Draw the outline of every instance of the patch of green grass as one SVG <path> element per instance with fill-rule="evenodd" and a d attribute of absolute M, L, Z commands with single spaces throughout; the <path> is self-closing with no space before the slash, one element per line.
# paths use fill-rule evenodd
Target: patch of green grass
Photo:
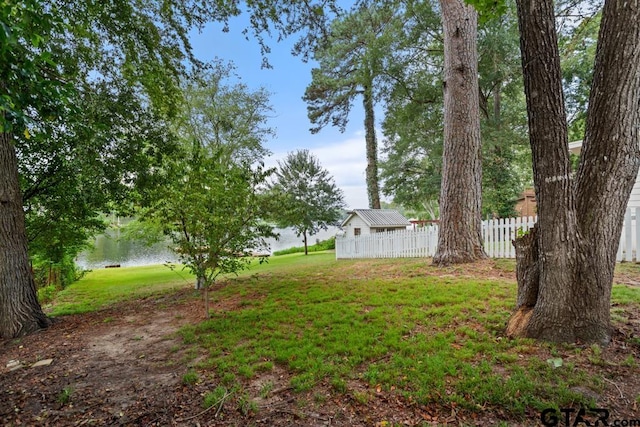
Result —
<path fill-rule="evenodd" d="M 247 416 L 255 413 L 258 411 L 258 407 L 257 403 L 250 398 L 248 394 L 244 393 L 239 396 L 238 401 L 238 409 L 243 415 Z"/>
<path fill-rule="evenodd" d="M 634 287 L 623 285 L 614 285 L 612 291 L 612 298 L 616 303 L 625 305 L 630 304 L 637 303 L 640 299 L 640 287 Z M 636 266 L 638 269 L 640 267 Z"/>
<path fill-rule="evenodd" d="M 321 404 L 325 403 L 327 399 L 327 396 L 321 393 L 316 393 L 313 395 L 313 399 L 315 403 Z"/>
<path fill-rule="evenodd" d="M 224 387 L 220 386 L 211 391 L 206 393 L 203 400 L 203 405 L 205 409 L 209 408 L 215 405 L 215 406 L 219 405 L 228 394 L 228 390 Z"/>
<path fill-rule="evenodd" d="M 326 381 L 336 393 L 349 393 L 363 403 L 369 398 L 367 392 L 349 390 L 350 380 L 363 381 L 386 392 L 393 391 L 418 404 L 436 403 L 459 406 L 471 410 L 481 407 L 501 407 L 514 417 L 549 407 L 587 403 L 585 397 L 571 390 L 586 383 L 595 389 L 604 387 L 601 377 L 569 361 L 576 357 L 598 365 L 603 359 L 600 347 L 581 349 L 571 346 L 543 344 L 528 339 L 507 339 L 501 335 L 515 302 L 516 286 L 512 280 L 480 279 L 458 274 L 456 268 L 436 269 L 423 259 L 377 260 L 336 260 L 333 253 L 314 253 L 307 256 L 296 254 L 272 257 L 264 264 L 253 263 L 250 269 L 220 282 L 212 293 L 212 301 L 232 309 L 215 311 L 207 321 L 183 327 L 179 333 L 192 359 L 204 352 L 208 357 L 198 364 L 198 368 L 214 370 L 225 389 L 234 389 L 277 365 L 291 374 L 291 387 L 298 392 L 313 390 L 316 385 Z M 640 305 L 640 291 L 623 286 L 614 286 L 613 299 L 617 304 Z M 132 292 L 156 292 L 154 281 L 158 281 L 160 290 L 167 282 L 140 278 L 128 290 Z M 248 395 L 238 396 L 238 409 L 244 413 L 252 412 L 252 402 Z M 81 281 L 75 295 L 80 299 L 81 290 L 90 287 L 92 296 L 100 278 L 89 276 L 83 280 L 94 280 L 91 286 Z M 106 281 L 101 285 L 117 293 L 119 279 L 113 283 Z M 208 402 L 213 404 L 225 395 L 215 389 Z M 122 295 L 111 299 L 103 298 L 102 304 L 127 298 L 123 284 Z M 550 358 L 561 358 L 565 363 L 555 367 L 546 361 Z M 511 264 L 506 263 L 498 269 L 509 269 Z"/>
<path fill-rule="evenodd" d="M 101 269 L 92 271 L 79 280 L 58 293 L 54 305 L 50 314 L 54 316 L 91 312 L 119 302 L 144 297 L 191 286 L 194 279 L 186 270 L 179 270 L 173 271 L 162 265 L 123 268 Z"/>
<path fill-rule="evenodd" d="M 190 370 L 182 376 L 182 383 L 185 385 L 192 385 L 196 384 L 199 380 L 199 376 L 198 376 L 197 372 L 193 371 L 194 370 Z"/>
<path fill-rule="evenodd" d="M 69 386 L 70 387 L 65 387 L 59 394 L 57 398 L 57 400 L 60 404 L 65 405 L 70 403 L 73 392 L 73 388 Z"/>
<path fill-rule="evenodd" d="M 38 301 L 42 304 L 50 304 L 55 298 L 60 291 L 58 287 L 54 285 L 50 285 L 39 288 L 37 291 L 37 295 Z"/>
<path fill-rule="evenodd" d="M 597 365 L 604 365 L 605 363 L 604 359 L 602 357 L 602 349 L 598 344 L 594 344 L 590 346 L 590 350 L 591 354 L 587 357 L 592 364 Z"/>
<path fill-rule="evenodd" d="M 331 250 L 335 250 L 335 237 L 331 237 L 330 239 L 324 240 L 312 245 L 307 245 L 307 252 L 315 252 Z M 278 256 L 297 253 L 304 253 L 304 245 L 299 247 L 293 247 L 286 249 L 278 251 L 273 252 L 273 256 Z"/>
<path fill-rule="evenodd" d="M 273 382 L 269 381 L 262 385 L 262 386 L 259 393 L 261 398 L 266 398 L 273 389 L 274 385 Z"/>
<path fill-rule="evenodd" d="M 361 404 L 366 405 L 369 401 L 371 397 L 368 392 L 356 391 L 353 394 L 354 399 Z"/>
<path fill-rule="evenodd" d="M 246 277 L 231 279 L 218 295 L 222 299 L 245 293 L 255 302 L 227 312 L 214 314 L 208 321 L 182 329 L 183 336 L 209 350 L 213 355 L 210 364 L 221 373 L 234 372 L 242 377 L 251 368 L 254 373 L 265 359 L 292 371 L 291 386 L 297 391 L 308 391 L 326 378 L 336 392 L 346 393 L 349 379 L 363 379 L 373 386 L 379 385 L 386 390 L 395 389 L 419 403 L 438 402 L 445 404 L 452 402 L 469 409 L 491 405 L 505 407 L 514 415 L 524 415 L 528 408 L 541 409 L 553 404 L 573 404 L 585 399 L 569 389 L 592 379 L 590 375 L 568 364 L 555 369 L 535 355 L 538 344 L 531 340 L 512 340 L 501 337 L 502 330 L 510 314 L 515 296 L 515 286 L 513 282 L 464 278 L 408 275 L 399 279 L 397 274 L 425 268 L 424 261 L 412 260 L 337 261 L 324 259 L 306 264 L 296 264 L 295 271 L 274 269 L 252 282 Z M 551 347 L 549 352 L 562 353 L 571 350 Z"/>
<path fill-rule="evenodd" d="M 627 358 L 621 363 L 625 366 L 626 366 L 634 368 L 638 366 L 636 361 L 633 355 L 631 354 L 627 356 Z"/>

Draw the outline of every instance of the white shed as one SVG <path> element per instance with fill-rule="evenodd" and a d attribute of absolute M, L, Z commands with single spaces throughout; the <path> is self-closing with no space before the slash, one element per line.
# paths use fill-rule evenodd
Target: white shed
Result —
<path fill-rule="evenodd" d="M 634 207 L 632 208 L 640 207 L 640 172 L 639 172 L 631 192 L 627 207 Z M 571 153 L 579 155 L 581 153 L 582 141 L 577 141 L 569 143 L 569 149 Z"/>
<path fill-rule="evenodd" d="M 352 237 L 360 235 L 367 235 L 379 232 L 384 232 L 398 230 L 406 230 L 411 224 L 404 216 L 397 211 L 390 209 L 356 209 L 349 211 L 347 217 L 340 226 L 344 229 L 345 237 Z"/>

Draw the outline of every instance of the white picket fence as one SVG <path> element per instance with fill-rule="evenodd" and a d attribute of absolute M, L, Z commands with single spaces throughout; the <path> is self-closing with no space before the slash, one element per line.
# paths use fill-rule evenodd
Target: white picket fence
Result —
<path fill-rule="evenodd" d="M 538 217 L 530 217 L 509 218 L 505 218 L 486 220 L 482 222 L 482 231 L 485 251 L 490 258 L 516 258 L 515 249 L 512 242 L 516 237 L 523 234 L 533 227 Z"/>
<path fill-rule="evenodd" d="M 336 259 L 367 258 L 432 257 L 437 250 L 438 228 L 435 224 L 414 230 L 404 230 L 351 237 L 336 236 Z M 486 220 L 482 222 L 482 232 L 484 243 L 484 249 L 491 258 L 515 258 L 515 249 L 512 242 L 516 237 L 532 228 L 536 221 L 536 217 L 514 218 Z M 617 261 L 633 261 L 640 262 L 640 253 L 638 246 L 640 239 L 640 227 L 636 226 L 636 218 L 640 218 L 640 208 L 628 208 L 626 213 L 617 256 Z"/>
<path fill-rule="evenodd" d="M 437 247 L 438 235 L 437 226 L 429 226 L 414 230 L 403 230 L 350 237 L 336 236 L 336 258 L 340 259 L 349 258 L 382 258 L 427 257 L 433 256 Z"/>
<path fill-rule="evenodd" d="M 640 242 L 640 227 L 637 227 L 637 219 L 640 218 L 640 207 L 634 207 L 630 208 L 627 208 L 625 215 L 621 237 L 617 254 L 617 262 L 628 261 L 640 262 L 640 253 L 638 245 Z"/>

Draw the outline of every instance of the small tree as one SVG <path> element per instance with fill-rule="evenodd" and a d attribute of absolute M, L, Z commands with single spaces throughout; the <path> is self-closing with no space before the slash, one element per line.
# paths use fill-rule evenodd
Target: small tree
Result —
<path fill-rule="evenodd" d="M 306 256 L 308 252 L 307 237 L 316 233 L 321 229 L 326 230 L 329 225 L 337 224 L 341 216 L 344 203 L 342 190 L 336 187 L 333 179 L 327 170 L 322 168 L 317 158 L 304 149 L 288 154 L 284 161 L 279 161 L 274 181 L 271 186 L 272 199 L 280 205 L 273 215 L 279 227 L 292 227 L 298 236 L 303 236 Z"/>
<path fill-rule="evenodd" d="M 263 196 L 259 190 L 272 170 L 265 170 L 261 167 L 253 168 L 247 163 L 230 162 L 222 147 L 211 156 L 203 149 L 194 149 L 186 160 L 177 160 L 166 169 L 167 183 L 159 192 L 156 204 L 147 210 L 145 219 L 152 219 L 162 224 L 163 231 L 172 241 L 181 261 L 197 277 L 196 288 L 204 291 L 205 307 L 208 316 L 208 290 L 220 274 L 236 273 L 250 265 L 253 252 L 263 252 L 268 247 L 264 237 L 273 236 L 272 227 L 261 220 L 264 211 Z"/>

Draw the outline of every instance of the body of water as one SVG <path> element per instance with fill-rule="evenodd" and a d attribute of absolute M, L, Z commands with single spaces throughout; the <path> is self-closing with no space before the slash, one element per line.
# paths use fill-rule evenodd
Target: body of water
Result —
<path fill-rule="evenodd" d="M 140 241 L 121 239 L 119 230 L 115 229 L 96 237 L 93 248 L 80 254 L 76 262 L 82 269 L 93 269 L 102 268 L 108 265 L 135 266 L 158 264 L 169 262 L 177 262 L 178 258 L 170 248 L 170 243 L 159 243 L 152 246 L 147 246 Z M 291 228 L 275 230 L 280 234 L 279 239 L 267 239 L 272 252 L 304 245 L 302 236 L 297 237 Z M 340 230 L 336 227 L 330 227 L 327 231 L 322 230 L 317 234 L 308 238 L 308 244 L 311 245 L 334 236 Z"/>

